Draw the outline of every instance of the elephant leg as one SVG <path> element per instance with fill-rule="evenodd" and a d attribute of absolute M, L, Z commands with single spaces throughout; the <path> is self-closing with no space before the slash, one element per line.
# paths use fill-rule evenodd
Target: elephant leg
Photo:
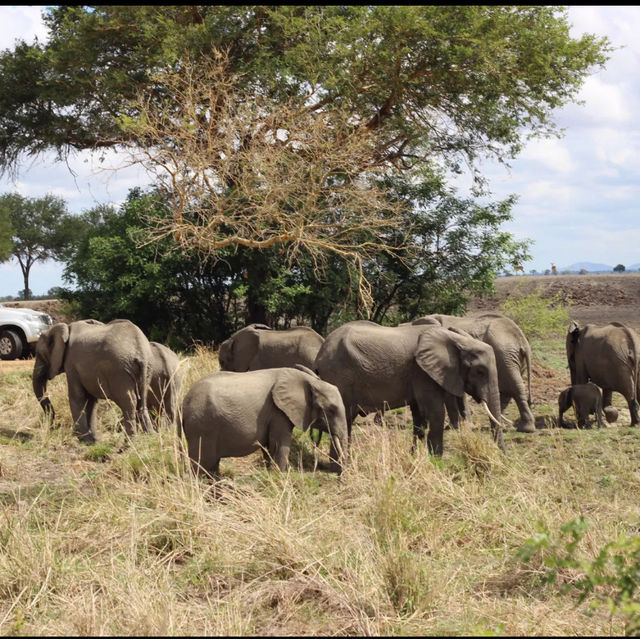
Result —
<path fill-rule="evenodd" d="M 292 430 L 288 423 L 283 419 L 278 418 L 273 420 L 269 426 L 268 443 L 268 450 L 271 457 L 280 470 L 285 472 L 289 465 L 289 455 L 291 446 L 292 434 Z"/>
<path fill-rule="evenodd" d="M 450 394 L 445 394 L 445 401 L 446 409 L 449 419 L 451 429 L 459 429 L 461 415 L 464 418 L 465 409 L 460 410 L 461 402 L 464 403 L 464 398 L 459 398 Z"/>
<path fill-rule="evenodd" d="M 637 426 L 640 422 L 640 417 L 639 412 L 640 406 L 634 396 L 627 400 L 631 416 L 631 427 Z"/>
<path fill-rule="evenodd" d="M 89 444 L 95 443 L 96 404 L 97 400 L 86 392 L 82 386 L 74 380 L 68 378 L 68 384 L 69 402 L 74 424 L 73 427 L 74 433 L 80 441 Z"/>
<path fill-rule="evenodd" d="M 122 424 L 126 434 L 130 439 L 134 435 L 136 428 L 136 411 L 135 402 L 132 396 L 128 394 L 125 399 L 114 400 L 122 410 Z"/>
<path fill-rule="evenodd" d="M 429 407 L 429 428 L 427 434 L 427 445 L 430 453 L 437 456 L 441 456 L 443 452 L 443 441 L 445 410 L 444 401 L 442 404 L 435 404 Z"/>
<path fill-rule="evenodd" d="M 612 390 L 610 389 L 604 389 L 603 387 L 602 391 L 603 403 L 603 409 L 612 405 Z"/>
<path fill-rule="evenodd" d="M 530 407 L 527 394 L 524 385 L 519 383 L 515 393 L 510 393 L 500 392 L 500 398 L 501 412 L 503 415 L 512 398 L 514 400 L 521 415 L 516 428 L 517 432 L 530 433 L 535 432 L 535 419 Z"/>
<path fill-rule="evenodd" d="M 210 443 L 203 442 L 202 438 L 198 437 L 197 438 L 187 439 L 188 452 L 193 472 L 198 476 L 209 476 L 214 477 L 219 474 L 219 468 L 220 458 L 216 452 L 215 446 Z"/>
<path fill-rule="evenodd" d="M 425 425 L 424 418 L 418 406 L 417 402 L 413 401 L 410 405 L 413 423 L 413 432 L 411 452 L 415 454 L 418 439 L 424 442 L 425 434 Z"/>

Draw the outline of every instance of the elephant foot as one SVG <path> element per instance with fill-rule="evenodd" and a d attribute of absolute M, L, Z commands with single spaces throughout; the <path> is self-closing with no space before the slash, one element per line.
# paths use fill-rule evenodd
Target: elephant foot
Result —
<path fill-rule="evenodd" d="M 532 433 L 536 431 L 535 424 L 531 422 L 521 422 L 521 421 L 517 423 L 516 431 L 522 433 Z"/>

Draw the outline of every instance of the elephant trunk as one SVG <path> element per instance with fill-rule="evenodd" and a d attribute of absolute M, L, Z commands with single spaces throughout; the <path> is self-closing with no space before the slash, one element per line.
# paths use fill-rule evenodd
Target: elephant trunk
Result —
<path fill-rule="evenodd" d="M 46 364 L 40 360 L 36 359 L 32 378 L 32 382 L 34 393 L 49 420 L 52 422 L 55 418 L 55 413 L 50 399 L 46 396 L 48 376 L 48 372 Z"/>

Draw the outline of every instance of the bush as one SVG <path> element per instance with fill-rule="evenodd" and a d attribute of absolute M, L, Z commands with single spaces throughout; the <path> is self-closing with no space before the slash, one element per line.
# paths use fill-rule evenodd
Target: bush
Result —
<path fill-rule="evenodd" d="M 616 615 L 622 618 L 626 635 L 637 636 L 640 631 L 640 604 L 637 600 L 637 593 L 640 589 L 640 538 L 636 536 L 629 537 L 621 535 L 601 548 L 593 560 L 578 553 L 578 549 L 590 524 L 582 517 L 578 517 L 561 526 L 559 539 L 554 539 L 546 528 L 526 542 L 519 551 L 519 558 L 528 563 L 535 555 L 539 555 L 545 567 L 544 582 L 554 583 L 563 577 L 566 581 L 560 588 L 561 592 L 573 591 L 578 594 L 579 605 L 590 598 L 592 610 L 605 604 L 611 617 Z"/>
<path fill-rule="evenodd" d="M 564 333 L 570 321 L 570 306 L 563 302 L 559 293 L 550 298 L 543 298 L 540 292 L 536 290 L 531 294 L 514 299 L 507 300 L 499 307 L 502 313 L 517 323 L 528 339 L 537 337 L 542 338 Z"/>

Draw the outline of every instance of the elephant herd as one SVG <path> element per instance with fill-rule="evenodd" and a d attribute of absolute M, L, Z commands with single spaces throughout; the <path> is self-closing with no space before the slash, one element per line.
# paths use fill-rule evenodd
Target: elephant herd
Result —
<path fill-rule="evenodd" d="M 185 439 L 192 466 L 197 473 L 217 475 L 221 458 L 247 455 L 261 448 L 268 467 L 273 461 L 282 471 L 287 468 L 293 427 L 306 431 L 312 427 L 329 434 L 332 468 L 341 473 L 351 438 L 352 423 L 356 417 L 409 405 L 413 420 L 413 447 L 424 438 L 430 453 L 441 456 L 446 415 L 453 429 L 466 417 L 465 395 L 469 395 L 486 410 L 495 443 L 504 451 L 502 415 L 513 398 L 521 415 L 515 425 L 519 432 L 534 432 L 535 422 L 531 409 L 531 348 L 515 321 L 493 312 L 467 318 L 433 314 L 393 328 L 362 320 L 345 323 L 324 338 L 306 326 L 277 331 L 258 323 L 241 329 L 221 344 L 218 355 L 221 369 L 196 381 L 178 406 L 183 377 L 178 356 L 164 345 L 149 341 L 140 329 L 128 320 L 114 320 L 107 324 L 92 319 L 54 325 L 37 343 L 32 388 L 45 413 L 53 420 L 55 413 L 46 392 L 48 381 L 65 372 L 75 436 L 87 443 L 95 442 L 97 399 L 111 399 L 120 407 L 125 435 L 132 437 L 138 423 L 144 432 L 154 428 L 150 413 L 165 414 Z M 573 321 L 567 335 L 566 347 L 572 386 L 559 394 L 559 424 L 565 411 L 573 405 L 580 427 L 588 427 L 591 412 L 602 427 L 602 413 L 611 421 L 618 415 L 611 405 L 612 392 L 620 392 L 628 401 L 633 427 L 639 422 L 638 389 L 640 366 L 640 338 L 632 329 L 617 323 L 580 327 Z"/>

